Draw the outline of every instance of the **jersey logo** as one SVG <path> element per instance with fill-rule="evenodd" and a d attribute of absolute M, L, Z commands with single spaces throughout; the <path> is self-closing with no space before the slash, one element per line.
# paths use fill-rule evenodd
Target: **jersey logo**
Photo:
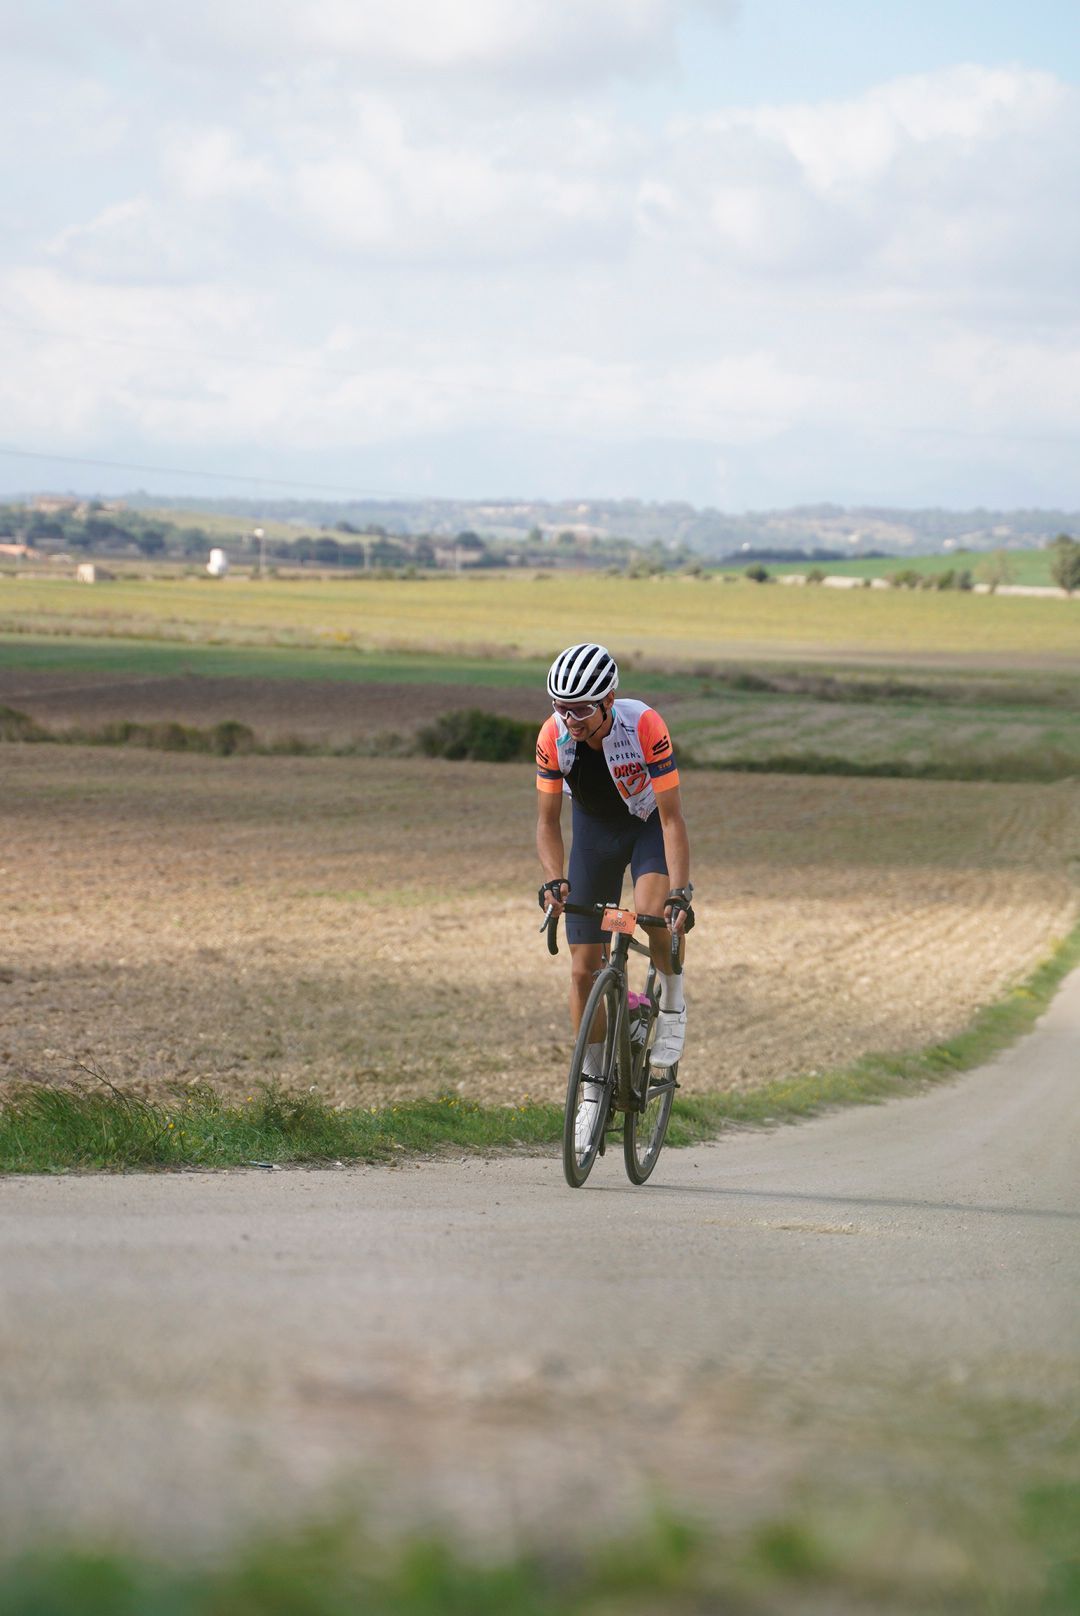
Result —
<path fill-rule="evenodd" d="M 639 763 L 617 764 L 611 771 L 615 783 L 621 794 L 627 798 L 638 795 L 648 785 L 648 775 Z"/>
<path fill-rule="evenodd" d="M 665 736 L 657 740 L 652 747 L 652 752 L 654 757 L 658 756 L 662 753 L 670 749 L 670 742 L 669 738 Z"/>

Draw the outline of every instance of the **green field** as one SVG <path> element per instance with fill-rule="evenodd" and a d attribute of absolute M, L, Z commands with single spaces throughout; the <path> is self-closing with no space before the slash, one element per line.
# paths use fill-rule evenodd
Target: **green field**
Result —
<path fill-rule="evenodd" d="M 975 595 L 957 592 L 783 590 L 736 582 L 676 577 L 636 580 L 584 574 L 499 575 L 379 580 L 124 579 L 89 586 L 28 575 L 0 580 L 0 631 L 164 639 L 183 642 L 293 645 L 542 658 L 558 645 L 582 638 L 603 639 L 627 666 L 639 661 L 707 668 L 745 657 L 915 662 L 964 658 L 991 666 L 1019 658 L 1033 665 L 1065 662 L 1080 668 L 1080 609 L 1075 601 Z"/>
<path fill-rule="evenodd" d="M 304 646 L 293 647 L 145 639 L 9 633 L 0 635 L 0 665 L 7 669 L 35 673 L 114 675 L 118 678 L 173 678 L 190 675 L 205 679 L 220 678 L 422 684 L 442 683 L 542 689 L 548 661 L 414 652 L 359 651 L 355 648 Z M 665 686 L 685 683 L 685 676 L 657 676 Z"/>
<path fill-rule="evenodd" d="M 928 577 L 935 577 L 947 571 L 969 571 L 976 583 L 993 581 L 1026 586 L 1051 586 L 1054 582 L 1050 570 L 1051 555 L 1047 549 L 994 552 L 955 550 L 946 553 L 908 556 L 858 557 L 847 560 L 823 561 L 801 558 L 771 561 L 764 564 L 772 575 L 817 569 L 829 575 L 849 576 L 863 578 L 887 578 L 898 572 L 912 570 Z M 742 573 L 748 562 L 736 561 L 720 570 Z"/>

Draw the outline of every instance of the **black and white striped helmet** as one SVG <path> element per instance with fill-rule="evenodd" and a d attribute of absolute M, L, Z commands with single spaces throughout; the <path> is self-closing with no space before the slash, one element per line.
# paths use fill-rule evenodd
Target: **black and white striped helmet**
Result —
<path fill-rule="evenodd" d="M 548 694 L 554 699 L 567 702 L 584 701 L 598 701 L 618 687 L 618 669 L 613 657 L 605 647 L 592 643 L 582 643 L 571 646 L 559 654 L 551 666 L 547 681 Z"/>

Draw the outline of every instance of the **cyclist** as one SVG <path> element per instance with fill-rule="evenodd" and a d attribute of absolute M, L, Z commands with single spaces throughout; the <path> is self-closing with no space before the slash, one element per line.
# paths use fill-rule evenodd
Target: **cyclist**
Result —
<path fill-rule="evenodd" d="M 632 873 L 634 909 L 639 913 L 662 914 L 681 936 L 693 925 L 689 872 L 689 842 L 671 739 L 661 715 L 640 701 L 615 698 L 619 677 L 616 663 L 605 646 L 587 642 L 567 647 L 551 665 L 546 686 L 554 710 L 541 729 L 536 748 L 538 803 L 537 847 L 544 878 L 538 901 L 559 916 L 570 894 L 575 904 L 618 903 L 627 866 Z M 671 943 L 665 932 L 650 932 L 651 953 L 662 983 L 657 1031 L 651 1054 L 652 1067 L 670 1067 L 680 1059 L 685 1037 L 686 1014 L 682 975 L 671 971 Z M 567 914 L 565 922 L 572 963 L 570 1002 L 572 1026 L 577 1032 L 595 974 L 601 966 L 602 935 L 599 918 Z M 566 876 L 561 814 L 564 795 L 572 797 L 572 848 Z M 584 1071 L 601 1074 L 603 1041 L 588 1045 Z M 599 1084 L 584 1088 L 585 1102 L 598 1102 L 603 1092 Z"/>

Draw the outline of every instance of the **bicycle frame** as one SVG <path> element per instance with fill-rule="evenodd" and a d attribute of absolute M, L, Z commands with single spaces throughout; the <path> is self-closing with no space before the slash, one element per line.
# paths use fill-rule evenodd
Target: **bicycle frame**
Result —
<path fill-rule="evenodd" d="M 617 1082 L 614 1105 L 617 1110 L 644 1109 L 650 1098 L 668 1087 L 677 1087 L 675 1081 L 644 1085 L 642 1081 L 647 1068 L 647 1057 L 658 1004 L 656 989 L 657 969 L 650 950 L 626 931 L 615 931 L 608 934 L 614 941 L 603 945 L 601 969 L 615 968 L 620 980 L 619 1003 L 615 1029 L 606 1028 L 605 1039 L 615 1037 Z M 628 962 L 631 951 L 650 960 L 645 992 L 653 1006 L 649 1036 L 636 1050 L 630 1036 L 628 990 Z M 544 924 L 549 952 L 557 955 L 557 918 L 549 905 Z M 591 917 L 619 907 L 601 903 L 590 906 L 581 906 L 568 903 L 563 906 L 566 912 Z M 667 922 L 659 916 L 639 915 L 634 919 L 644 930 L 668 929 Z M 677 972 L 681 971 L 678 936 L 672 932 L 672 968 Z"/>

